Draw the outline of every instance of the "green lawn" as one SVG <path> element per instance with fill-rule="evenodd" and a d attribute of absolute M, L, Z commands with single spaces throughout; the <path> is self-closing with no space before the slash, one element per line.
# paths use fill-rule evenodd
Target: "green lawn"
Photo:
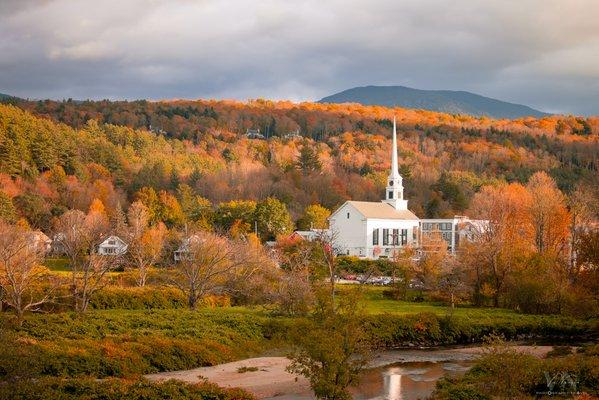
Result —
<path fill-rule="evenodd" d="M 61 272 L 70 271 L 70 268 L 68 259 L 64 258 L 46 258 L 43 263 L 46 267 L 52 271 Z"/>
<path fill-rule="evenodd" d="M 498 308 L 482 307 L 475 307 L 468 305 L 458 305 L 452 310 L 448 305 L 441 303 L 424 301 L 422 302 L 416 302 L 402 301 L 386 298 L 383 292 L 389 288 L 377 286 L 363 286 L 365 307 L 367 312 L 374 315 L 387 313 L 397 315 L 403 315 L 427 312 L 433 313 L 438 316 L 442 316 L 453 315 L 467 318 L 484 319 L 494 319 L 498 318 L 507 319 L 519 319 L 534 318 L 534 316 L 521 314 L 511 310 Z M 355 286 L 353 285 L 339 285 L 340 293 Z"/>

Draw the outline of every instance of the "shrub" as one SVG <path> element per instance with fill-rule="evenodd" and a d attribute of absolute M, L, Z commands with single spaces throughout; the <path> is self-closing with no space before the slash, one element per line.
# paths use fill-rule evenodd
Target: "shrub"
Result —
<path fill-rule="evenodd" d="M 182 400 L 254 400 L 254 396 L 241 389 L 226 389 L 210 383 L 190 384 L 172 380 L 162 383 L 156 383 L 143 379 L 129 381 L 118 379 L 108 379 L 101 381 L 88 378 L 67 379 L 53 378 L 43 378 L 34 380 L 20 380 L 6 384 L 0 384 L 0 398 L 18 400 L 45 400 L 49 399 L 58 400 L 127 400 L 132 399 L 155 400 L 163 399 Z"/>
<path fill-rule="evenodd" d="M 551 391 L 556 392 L 577 392 L 595 395 L 599 394 L 599 358 L 591 354 L 595 350 L 591 348 L 589 353 L 585 352 L 579 354 L 541 360 L 527 354 L 518 353 L 506 346 L 493 348 L 484 356 L 461 378 L 442 379 L 438 382 L 437 387 L 431 398 L 436 400 L 455 399 L 486 399 L 500 396 L 508 398 L 527 398 Z M 553 378 L 551 387 L 547 381 Z"/>
<path fill-rule="evenodd" d="M 341 256 L 337 258 L 339 270 L 350 273 L 362 274 L 373 271 L 385 275 L 390 275 L 393 268 L 393 264 L 391 260 L 387 259 L 382 259 L 373 260 L 351 256 Z"/>
<path fill-rule="evenodd" d="M 148 373 L 170 370 L 185 369 L 222 363 L 249 356 L 261 349 L 266 340 L 262 334 L 263 318 L 252 314 L 178 310 L 146 311 L 92 311 L 88 314 L 80 317 L 72 313 L 41 315 L 29 317 L 21 329 L 16 327 L 0 336 L 0 380 L 18 377 L 51 375 L 58 376 L 127 377 Z"/>
<path fill-rule="evenodd" d="M 145 286 L 147 287 L 131 287 L 127 288 L 112 286 L 105 288 L 94 295 L 90 304 L 91 308 L 100 310 L 115 309 L 131 310 L 152 309 L 174 309 L 187 308 L 187 301 L 183 293 L 179 290 L 175 288 Z M 200 301 L 200 307 L 226 307 L 230 306 L 230 299 L 226 296 L 207 296 Z"/>
<path fill-rule="evenodd" d="M 130 310 L 143 309 L 168 309 L 185 308 L 187 305 L 185 297 L 179 290 L 173 288 L 139 287 L 124 288 L 120 287 L 107 287 L 102 290 L 97 292 L 92 299 L 90 304 L 90 308 L 103 310 L 108 309 L 126 309 Z"/>

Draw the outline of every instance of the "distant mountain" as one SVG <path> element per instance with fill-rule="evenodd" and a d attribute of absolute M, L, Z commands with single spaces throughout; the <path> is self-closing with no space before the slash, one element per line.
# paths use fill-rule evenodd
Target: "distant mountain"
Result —
<path fill-rule="evenodd" d="M 10 99 L 18 99 L 17 97 L 10 95 L 2 93 L 0 93 L 0 101 Z"/>
<path fill-rule="evenodd" d="M 437 90 L 422 90 L 401 86 L 364 86 L 350 89 L 322 98 L 319 103 L 359 103 L 365 105 L 397 106 L 405 108 L 422 109 L 453 114 L 466 114 L 476 116 L 486 116 L 494 118 L 518 118 L 527 116 L 542 117 L 548 114 L 523 105 L 506 102 L 463 91 Z"/>

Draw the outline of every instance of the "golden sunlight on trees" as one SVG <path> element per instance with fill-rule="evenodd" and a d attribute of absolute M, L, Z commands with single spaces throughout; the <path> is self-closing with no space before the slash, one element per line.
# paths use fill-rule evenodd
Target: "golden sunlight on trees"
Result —
<path fill-rule="evenodd" d="M 487 227 L 476 234 L 476 243 L 466 248 L 464 254 L 464 261 L 476 270 L 474 286 L 475 290 L 475 301 L 480 301 L 485 282 L 489 284 L 491 290 L 485 290 L 492 297 L 494 306 L 498 306 L 506 281 L 512 272 L 520 266 L 525 256 L 534 249 L 534 232 L 529 213 L 532 200 L 530 195 L 523 186 L 516 184 L 509 184 L 496 187 L 487 186 L 474 196 L 471 206 L 472 214 L 489 221 Z M 483 281 L 484 274 L 490 277 L 488 282 Z"/>
<path fill-rule="evenodd" d="M 145 286 L 147 280 L 149 268 L 158 261 L 162 253 L 167 234 L 167 229 L 164 224 L 160 222 L 154 226 L 148 226 L 149 214 L 147 208 L 141 202 L 137 201 L 130 206 L 128 213 L 129 228 L 127 237 L 128 241 L 127 257 L 136 269 L 138 274 L 137 281 L 137 285 L 141 287 Z"/>
<path fill-rule="evenodd" d="M 324 229 L 328 227 L 328 218 L 332 212 L 330 210 L 318 204 L 313 204 L 305 208 L 303 216 L 298 220 L 298 229 L 304 230 L 315 229 Z"/>
<path fill-rule="evenodd" d="M 47 269 L 41 265 L 46 250 L 45 244 L 37 241 L 33 232 L 16 225 L 9 225 L 4 222 L 0 221 L 0 302 L 5 301 L 15 312 L 18 324 L 22 323 L 25 312 L 39 310 L 41 306 L 51 300 L 51 296 L 58 280 L 51 275 Z"/>
<path fill-rule="evenodd" d="M 70 288 L 74 304 L 74 309 L 81 314 L 86 311 L 93 295 L 105 285 L 107 273 L 118 265 L 120 257 L 116 255 L 112 256 L 104 256 L 97 253 L 97 247 L 108 234 L 110 228 L 107 216 L 103 213 L 98 201 L 93 203 L 95 204 L 87 215 L 78 210 L 71 210 L 66 212 L 57 220 L 55 228 L 56 232 L 56 239 L 60 244 L 69 260 L 71 270 L 70 275 Z"/>
<path fill-rule="evenodd" d="M 538 172 L 531 177 L 526 187 L 531 198 L 530 207 L 530 218 L 533 226 L 535 238 L 535 244 L 538 252 L 543 253 L 547 252 L 552 254 L 558 256 L 567 250 L 567 239 L 570 216 L 566 207 L 566 201 L 565 197 L 557 187 L 553 179 L 543 172 Z"/>
<path fill-rule="evenodd" d="M 168 283 L 181 290 L 185 294 L 190 309 L 195 309 L 201 299 L 208 295 L 215 295 L 230 294 L 239 283 L 249 279 L 263 268 L 273 265 L 260 246 L 238 240 L 230 240 L 225 237 L 210 233 L 201 231 L 185 237 L 179 252 L 179 258 L 167 275 Z"/>

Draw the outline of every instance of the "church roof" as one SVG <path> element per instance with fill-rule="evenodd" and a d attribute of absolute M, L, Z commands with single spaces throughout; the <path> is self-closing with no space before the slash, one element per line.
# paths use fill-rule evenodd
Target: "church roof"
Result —
<path fill-rule="evenodd" d="M 418 218 L 415 214 L 408 210 L 397 210 L 392 206 L 386 203 L 382 202 L 349 201 L 346 203 L 351 205 L 359 211 L 365 218 L 380 219 L 389 219 L 412 220 L 418 220 Z"/>

